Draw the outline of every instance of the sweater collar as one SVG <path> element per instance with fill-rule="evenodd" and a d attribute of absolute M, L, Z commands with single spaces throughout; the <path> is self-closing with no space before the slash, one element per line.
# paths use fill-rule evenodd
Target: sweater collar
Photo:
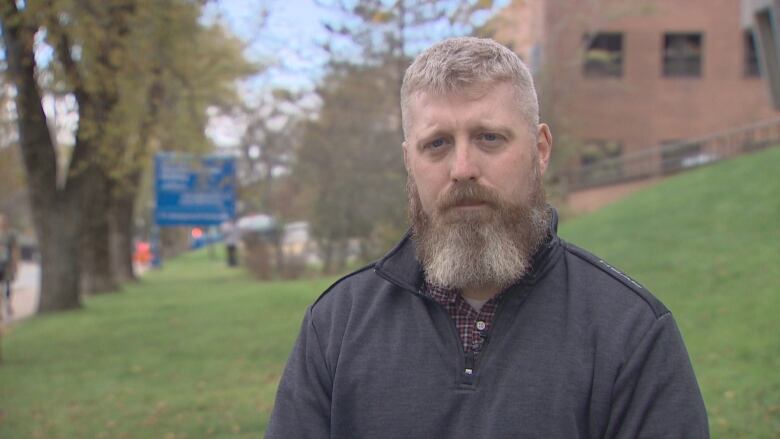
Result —
<path fill-rule="evenodd" d="M 421 264 L 417 259 L 415 243 L 409 230 L 395 247 L 376 263 L 374 269 L 377 274 L 400 287 L 415 292 L 419 292 L 424 282 L 424 274 Z M 550 207 L 550 213 L 551 217 L 548 238 L 537 251 L 532 258 L 532 269 L 519 283 L 533 284 L 547 272 L 556 256 L 559 254 L 560 240 L 557 235 L 558 215 L 554 208 Z"/>

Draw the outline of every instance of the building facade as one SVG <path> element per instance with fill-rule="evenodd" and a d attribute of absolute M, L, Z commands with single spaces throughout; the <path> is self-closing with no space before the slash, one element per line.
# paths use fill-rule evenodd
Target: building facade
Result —
<path fill-rule="evenodd" d="M 635 175 L 626 167 L 641 166 L 668 171 L 713 158 L 696 142 L 665 152 L 650 154 L 634 164 L 621 162 L 620 158 L 639 154 L 643 151 L 723 132 L 780 115 L 772 106 L 752 32 L 742 25 L 740 0 L 517 0 L 505 9 L 495 22 L 494 37 L 513 48 L 529 63 L 536 74 L 544 119 L 553 124 L 553 133 L 569 147 L 566 166 L 580 168 L 605 159 L 614 158 L 614 168 L 598 170 L 619 175 Z M 500 18 L 506 14 L 515 19 Z"/>

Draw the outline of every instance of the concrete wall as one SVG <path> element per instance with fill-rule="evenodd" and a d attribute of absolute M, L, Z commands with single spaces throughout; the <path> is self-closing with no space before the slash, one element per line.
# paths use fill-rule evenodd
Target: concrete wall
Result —
<path fill-rule="evenodd" d="M 751 29 L 756 38 L 759 50 L 761 54 L 762 69 L 767 79 L 767 95 L 776 109 L 780 109 L 780 37 L 777 32 L 780 25 L 778 14 L 780 10 L 780 0 L 741 0 L 741 23 L 744 29 Z"/>

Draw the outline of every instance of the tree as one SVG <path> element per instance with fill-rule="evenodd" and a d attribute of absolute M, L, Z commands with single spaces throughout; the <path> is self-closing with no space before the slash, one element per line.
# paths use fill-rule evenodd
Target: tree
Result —
<path fill-rule="evenodd" d="M 17 219 L 25 213 L 23 208 L 26 204 L 26 190 L 24 182 L 20 152 L 16 146 L 18 142 L 18 135 L 15 118 L 9 109 L 13 100 L 11 87 L 8 87 L 5 81 L 0 80 L 0 189 L 0 213 L 4 213 L 7 219 L 13 218 Z"/>
<path fill-rule="evenodd" d="M 36 63 L 34 49 L 35 35 L 40 26 L 27 14 L 18 8 L 16 2 L 5 1 L 0 12 L 8 72 L 16 91 L 16 106 L 20 143 L 29 187 L 33 220 L 38 235 L 42 266 L 40 310 L 45 311 L 80 307 L 78 262 L 77 225 L 81 218 L 76 198 L 79 187 L 83 186 L 83 175 L 69 177 L 63 185 L 58 184 L 57 157 L 53 140 L 49 131 L 41 102 L 42 96 L 40 87 L 36 80 Z M 90 149 L 91 145 L 80 143 L 71 163 L 77 164 L 84 158 L 84 149 Z"/>
<path fill-rule="evenodd" d="M 433 0 L 412 1 L 404 0 L 385 1 L 381 0 L 362 0 L 355 2 L 343 0 L 319 0 L 322 6 L 338 11 L 339 23 L 326 22 L 325 27 L 331 32 L 332 40 L 326 47 L 334 57 L 334 61 L 361 64 L 391 66 L 395 74 L 393 78 L 399 91 L 405 69 L 414 53 L 443 38 L 471 33 L 477 25 L 484 21 L 494 9 L 493 0 L 451 0 L 447 1 Z M 335 53 L 336 43 L 345 43 L 353 48 L 342 53 Z"/>
<path fill-rule="evenodd" d="M 209 115 L 231 107 L 239 100 L 234 86 L 236 79 L 256 72 L 258 67 L 246 61 L 242 55 L 243 45 L 218 26 L 203 27 L 198 21 L 199 10 L 189 5 L 175 2 L 163 9 L 150 9 L 147 20 L 156 22 L 155 33 L 148 40 L 148 47 L 134 50 L 138 63 L 147 62 L 146 74 L 148 78 L 145 103 L 133 110 L 141 114 L 135 133 L 126 133 L 114 141 L 117 146 L 126 138 L 125 154 L 112 163 L 110 176 L 113 182 L 109 211 L 110 241 L 112 264 L 115 276 L 122 280 L 134 278 L 131 256 L 136 202 L 142 174 L 150 169 L 152 153 L 159 150 L 203 152 L 213 147 L 204 134 Z M 130 72 L 126 80 L 130 81 L 144 72 Z"/>
<path fill-rule="evenodd" d="M 308 97 L 286 89 L 276 88 L 265 94 L 255 103 L 244 103 L 240 112 L 246 122 L 246 127 L 240 142 L 241 158 L 241 184 L 245 186 L 252 185 L 257 187 L 259 191 L 254 192 L 254 197 L 243 200 L 254 208 L 276 215 L 278 208 L 273 203 L 274 182 L 277 176 L 289 173 L 295 153 L 295 148 L 301 141 L 301 125 L 309 116 L 310 110 L 303 101 Z"/>
<path fill-rule="evenodd" d="M 147 166 L 153 149 L 175 135 L 177 141 L 168 145 L 205 145 L 203 138 L 207 106 L 220 98 L 233 96 L 232 80 L 250 69 L 243 59 L 240 45 L 217 27 L 207 28 L 199 24 L 200 2 L 135 0 L 93 1 L 51 0 L 32 4 L 3 1 L 0 13 L 9 76 L 16 89 L 16 106 L 20 145 L 24 160 L 35 227 L 41 250 L 42 268 L 40 312 L 80 307 L 79 293 L 82 282 L 90 293 L 116 288 L 112 260 L 127 268 L 132 211 L 141 171 Z M 39 79 L 50 77 L 48 86 L 74 98 L 78 108 L 78 125 L 67 166 L 61 166 L 41 103 L 44 94 Z M 55 53 L 47 64 L 36 59 L 36 33 Z M 116 244 L 112 259 L 111 242 Z"/>
<path fill-rule="evenodd" d="M 280 226 L 270 237 L 274 248 L 275 271 L 281 275 L 285 274 L 285 259 L 282 247 L 283 231 L 281 223 L 289 218 L 290 208 L 294 203 L 291 198 L 281 199 L 278 194 L 294 195 L 296 187 L 290 180 L 281 178 L 289 174 L 296 147 L 301 141 L 301 126 L 310 111 L 304 103 L 308 96 L 285 89 L 277 88 L 262 95 L 257 103 L 245 103 L 242 110 L 247 125 L 240 143 L 241 155 L 240 190 L 242 203 L 251 210 L 262 211 L 272 216 L 279 222 Z M 276 185 L 280 179 L 283 185 Z"/>
<path fill-rule="evenodd" d="M 402 225 L 405 211 L 403 189 L 404 175 L 397 116 L 394 97 L 395 83 L 387 78 L 394 74 L 393 68 L 340 65 L 329 74 L 318 91 L 323 101 L 323 105 L 316 119 L 306 123 L 303 142 L 297 157 L 295 173 L 300 178 L 310 206 L 309 218 L 323 254 L 325 273 L 344 269 L 348 239 L 357 238 L 364 246 L 364 258 L 375 256 L 376 252 L 370 245 L 375 231 L 387 226 L 397 231 Z"/>

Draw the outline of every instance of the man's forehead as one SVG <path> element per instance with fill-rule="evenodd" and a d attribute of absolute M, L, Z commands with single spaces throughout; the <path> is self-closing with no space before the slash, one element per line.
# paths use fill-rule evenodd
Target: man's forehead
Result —
<path fill-rule="evenodd" d="M 419 129 L 431 125 L 436 125 L 451 117 L 461 118 L 478 119 L 482 122 L 487 123 L 491 120 L 508 122 L 507 118 L 523 120 L 524 116 L 511 84 L 493 82 L 449 92 L 438 92 L 420 91 L 415 93 L 410 101 L 409 110 L 409 121 Z M 509 112 L 505 111 L 508 107 L 512 108 Z"/>
<path fill-rule="evenodd" d="M 464 84 L 454 87 L 446 89 L 421 89 L 414 92 L 411 96 L 413 102 L 423 100 L 429 98 L 463 98 L 471 100 L 478 100 L 483 98 L 497 88 L 501 88 L 511 86 L 507 81 L 483 81 L 480 82 Z"/>

